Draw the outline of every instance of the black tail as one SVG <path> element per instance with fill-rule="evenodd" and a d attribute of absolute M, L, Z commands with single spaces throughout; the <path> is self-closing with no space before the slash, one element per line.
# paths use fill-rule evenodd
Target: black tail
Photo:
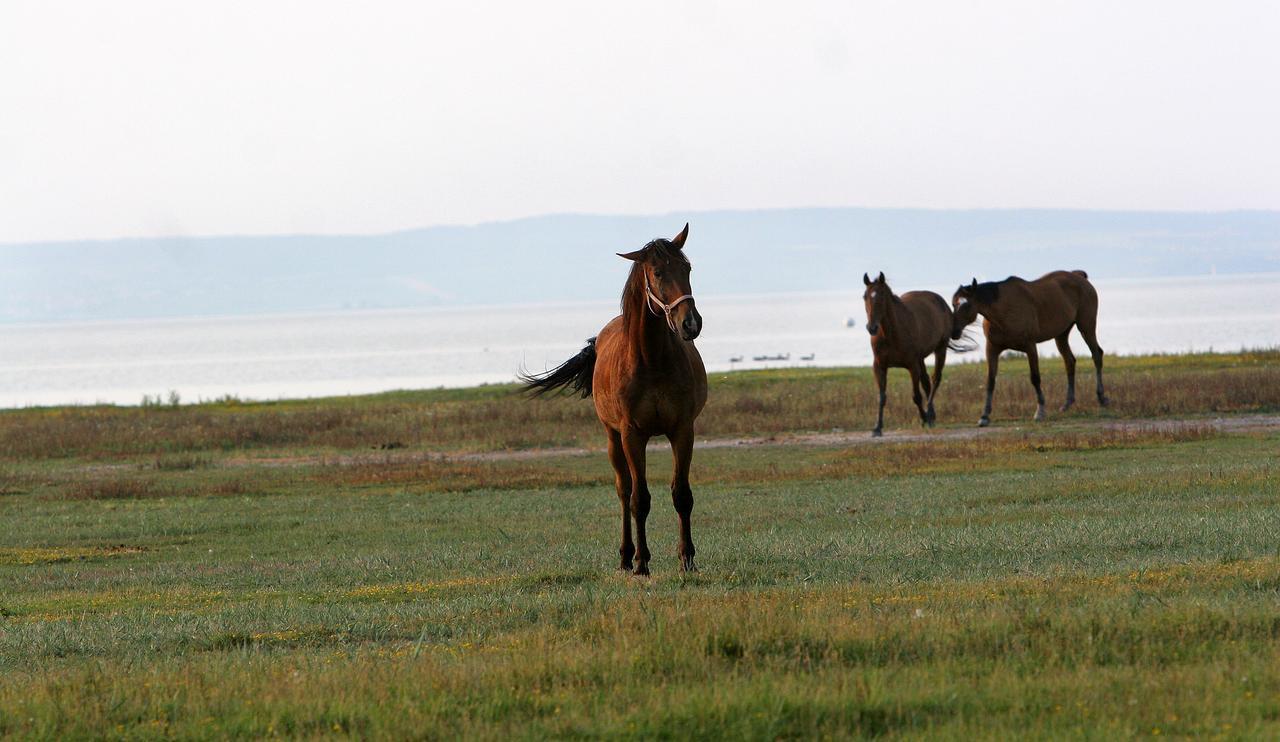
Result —
<path fill-rule="evenodd" d="M 594 369 L 596 360 L 595 337 L 587 340 L 584 348 L 576 355 L 557 367 L 540 375 L 529 374 L 523 371 L 517 376 L 524 385 L 525 392 L 532 396 L 539 396 L 551 392 L 563 392 L 568 390 L 585 398 L 591 395 Z"/>
<path fill-rule="evenodd" d="M 978 348 L 978 342 L 973 338 L 969 329 L 965 329 L 959 339 L 948 340 L 948 348 L 954 352 L 963 353 L 972 352 Z"/>

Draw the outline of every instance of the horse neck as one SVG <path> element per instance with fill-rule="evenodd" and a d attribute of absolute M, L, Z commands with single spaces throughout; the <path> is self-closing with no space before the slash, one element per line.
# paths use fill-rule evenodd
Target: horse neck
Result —
<path fill-rule="evenodd" d="M 1005 308 L 1002 304 L 1003 298 L 998 298 L 994 301 L 990 302 L 979 302 L 975 301 L 974 305 L 978 315 L 999 325 Z"/>
<path fill-rule="evenodd" d="M 906 307 L 902 303 L 896 295 L 891 292 L 887 300 L 887 305 L 882 322 L 886 330 L 886 336 L 896 337 L 900 335 L 902 328 L 901 324 L 907 313 Z"/>
<path fill-rule="evenodd" d="M 643 271 L 631 277 L 627 290 L 624 294 L 623 315 L 624 332 L 628 340 L 628 346 L 640 361 L 646 365 L 654 364 L 673 350 L 676 341 L 663 316 L 656 315 L 650 308 L 644 284 Z"/>

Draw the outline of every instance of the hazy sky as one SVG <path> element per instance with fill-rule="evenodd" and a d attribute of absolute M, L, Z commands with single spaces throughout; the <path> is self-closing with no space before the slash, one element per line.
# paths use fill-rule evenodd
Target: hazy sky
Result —
<path fill-rule="evenodd" d="M 0 6 L 0 242 L 59 238 L 286 232 L 367 232 L 567 211 L 625 213 L 792 206 L 1047 207 L 1174 209 L 1280 208 L 1280 2 L 861 2 L 761 4 L 733 3 L 379 2 L 66 2 L 5 0 Z"/>

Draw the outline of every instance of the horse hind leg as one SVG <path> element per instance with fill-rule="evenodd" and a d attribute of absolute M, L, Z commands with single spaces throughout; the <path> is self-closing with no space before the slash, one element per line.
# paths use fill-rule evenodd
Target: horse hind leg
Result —
<path fill-rule="evenodd" d="M 635 534 L 635 562 L 633 574 L 638 575 L 649 575 L 650 551 L 647 544 L 646 523 L 651 504 L 651 500 L 646 478 L 646 451 L 647 437 L 632 431 L 622 434 L 622 442 L 632 485 L 629 500 L 631 516 L 634 520 Z"/>
<path fill-rule="evenodd" d="M 1037 410 L 1033 419 L 1038 422 L 1046 420 L 1045 401 L 1041 385 L 1041 378 L 1039 368 L 1038 352 L 1035 344 L 1029 344 L 1025 351 L 1028 359 L 1030 370 L 1030 380 L 1036 393 L 1037 403 Z"/>
<path fill-rule="evenodd" d="M 678 554 L 681 572 L 693 572 L 697 571 L 694 559 L 696 553 L 691 534 L 691 514 L 693 507 L 693 496 L 689 481 L 689 472 L 694 445 L 694 435 L 691 425 L 670 438 L 672 447 L 674 468 L 671 486 L 672 502 L 679 519 L 679 539 Z"/>
<path fill-rule="evenodd" d="M 925 406 L 922 418 L 922 423 L 927 426 L 932 427 L 935 417 L 932 403 L 933 393 L 927 369 L 922 358 L 918 362 L 918 370 L 920 385 L 922 389 L 923 402 Z"/>
<path fill-rule="evenodd" d="M 923 373 L 923 363 L 918 361 L 916 365 L 907 367 L 911 377 L 912 389 L 912 398 L 917 408 L 923 425 L 928 425 L 928 415 L 923 404 L 923 396 L 921 392 L 921 385 Z M 923 379 L 925 385 L 927 385 L 927 378 Z"/>
<path fill-rule="evenodd" d="M 934 406 L 934 402 L 941 382 L 943 370 L 946 362 L 947 348 L 946 341 L 934 352 L 934 368 L 932 382 L 932 387 L 928 397 L 928 410 L 930 418 L 930 423 L 936 423 L 936 412 Z"/>
<path fill-rule="evenodd" d="M 1095 368 L 1096 393 L 1099 404 L 1104 407 L 1108 406 L 1109 400 L 1104 391 L 1103 380 L 1103 359 L 1104 353 L 1097 340 L 1095 321 L 1079 322 L 1077 326 L 1091 353 Z"/>
<path fill-rule="evenodd" d="M 1059 336 L 1055 340 L 1065 367 L 1067 379 L 1067 389 L 1065 402 L 1059 410 L 1064 412 L 1070 409 L 1075 401 L 1075 382 L 1076 360 L 1069 343 L 1069 329 Z"/>
<path fill-rule="evenodd" d="M 632 482 L 628 464 L 620 435 L 617 431 L 610 429 L 606 432 L 608 436 L 608 453 L 615 475 L 615 486 L 621 506 L 621 516 L 622 528 L 620 552 L 620 569 L 629 572 L 634 569 L 633 560 L 635 549 L 633 541 L 630 506 L 629 502 L 632 488 Z"/>

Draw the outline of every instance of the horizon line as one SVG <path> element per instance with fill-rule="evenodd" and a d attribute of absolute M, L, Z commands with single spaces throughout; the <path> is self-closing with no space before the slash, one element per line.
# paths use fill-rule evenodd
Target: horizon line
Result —
<path fill-rule="evenodd" d="M 435 230 L 461 230 L 559 218 L 646 219 L 669 217 L 686 218 L 693 215 L 786 212 L 821 212 L 844 211 L 988 213 L 1009 212 L 1081 213 L 1151 215 L 1228 215 L 1251 214 L 1280 216 L 1280 208 L 1194 209 L 1152 209 L 1053 207 L 926 207 L 904 206 L 883 207 L 865 206 L 792 206 L 787 207 L 735 208 L 706 208 L 683 211 L 674 210 L 637 213 L 572 211 L 561 211 L 469 222 L 448 222 L 369 232 L 236 232 L 191 234 L 177 233 L 141 236 L 83 237 L 27 240 L 0 240 L 0 248 L 47 246 L 91 243 L 97 244 L 175 240 L 256 239 L 332 239 L 379 238 Z"/>

